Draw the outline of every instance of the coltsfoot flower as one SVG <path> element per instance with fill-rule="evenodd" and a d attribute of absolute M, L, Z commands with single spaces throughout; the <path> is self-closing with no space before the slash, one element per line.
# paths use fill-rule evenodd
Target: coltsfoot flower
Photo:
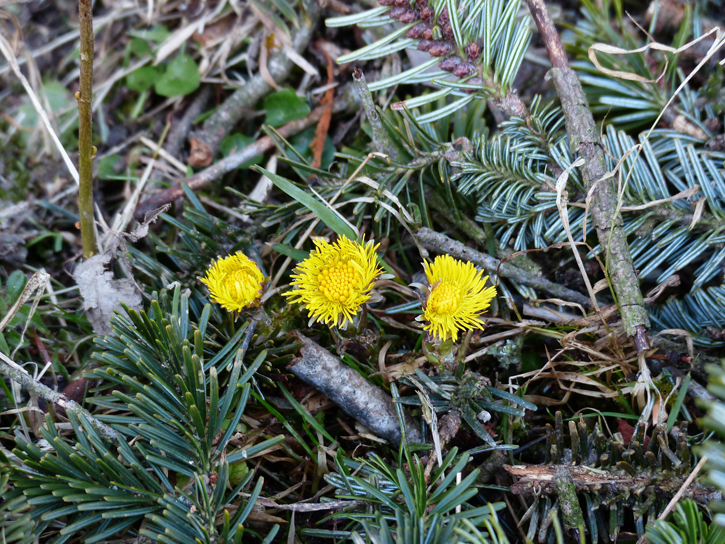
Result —
<path fill-rule="evenodd" d="M 472 263 L 460 261 L 448 255 L 436 257 L 432 263 L 425 261 L 423 265 L 430 286 L 428 295 L 424 305 L 424 314 L 417 319 L 427 322 L 424 326 L 425 330 L 442 340 L 450 338 L 456 342 L 460 330 L 484 329 L 484 323 L 477 317 L 490 306 L 490 302 L 496 294 L 495 286 L 485 287 L 488 276 L 482 277 L 483 271 L 477 270 Z"/>
<path fill-rule="evenodd" d="M 260 298 L 263 288 L 264 276 L 256 263 L 241 252 L 237 253 L 213 262 L 206 275 L 201 281 L 207 285 L 212 299 L 230 312 L 239 311 L 253 304 Z"/>
<path fill-rule="evenodd" d="M 302 304 L 308 311 L 310 318 L 310 324 L 316 321 L 344 328 L 358 313 L 362 305 L 370 299 L 370 292 L 376 279 L 382 271 L 377 264 L 376 250 L 379 245 L 373 245 L 372 241 L 362 244 L 342 236 L 333 245 L 319 238 L 314 240 L 315 246 L 309 257 L 298 265 L 291 276 L 293 289 L 285 294 L 290 302 Z"/>

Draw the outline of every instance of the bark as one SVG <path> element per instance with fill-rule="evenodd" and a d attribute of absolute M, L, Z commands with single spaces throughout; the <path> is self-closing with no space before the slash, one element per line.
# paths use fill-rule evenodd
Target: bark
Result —
<path fill-rule="evenodd" d="M 401 443 L 402 435 L 396 408 L 391 397 L 380 388 L 372 384 L 356 371 L 316 343 L 298 332 L 297 336 L 304 344 L 300 350 L 301 356 L 292 362 L 288 368 L 292 374 L 319 390 L 339 406 L 343 411 L 363 424 L 375 435 L 397 446 Z M 415 422 L 406 414 L 407 442 L 421 442 L 422 438 Z"/>

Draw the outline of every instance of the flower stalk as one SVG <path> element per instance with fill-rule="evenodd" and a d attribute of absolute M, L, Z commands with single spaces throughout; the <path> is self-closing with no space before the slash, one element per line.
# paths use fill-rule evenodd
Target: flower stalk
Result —
<path fill-rule="evenodd" d="M 94 216 L 93 187 L 93 163 L 95 156 L 95 148 L 92 143 L 92 102 L 93 80 L 94 40 L 92 5 L 92 0 L 79 0 L 80 46 L 80 87 L 76 95 L 79 113 L 79 194 L 78 203 L 83 254 L 86 259 L 92 257 L 96 252 L 96 242 Z"/>

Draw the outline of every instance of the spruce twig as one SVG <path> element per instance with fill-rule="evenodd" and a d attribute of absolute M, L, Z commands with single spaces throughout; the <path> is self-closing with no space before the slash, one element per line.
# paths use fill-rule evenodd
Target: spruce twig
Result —
<path fill-rule="evenodd" d="M 610 180 L 604 179 L 608 172 L 604 150 L 597 126 L 594 120 L 576 73 L 570 67 L 561 41 L 543 0 L 527 0 L 530 11 L 543 38 L 552 66 L 550 73 L 558 93 L 566 119 L 567 130 L 572 150 L 578 153 L 585 161 L 582 172 L 588 190 L 592 195 L 591 214 L 600 244 L 607 251 L 606 270 L 614 289 L 626 334 L 632 337 L 639 354 L 649 348 L 646 331 L 649 326 L 649 321 L 638 279 L 623 228 L 623 221 L 617 210 L 617 197 Z"/>
<path fill-rule="evenodd" d="M 93 194 L 93 163 L 95 156 L 95 149 L 92 143 L 92 102 L 93 80 L 94 40 L 92 5 L 92 0 L 79 0 L 80 46 L 80 88 L 76 95 L 79 112 L 79 192 L 78 203 L 83 254 L 86 259 L 92 257 L 96 252 Z"/>

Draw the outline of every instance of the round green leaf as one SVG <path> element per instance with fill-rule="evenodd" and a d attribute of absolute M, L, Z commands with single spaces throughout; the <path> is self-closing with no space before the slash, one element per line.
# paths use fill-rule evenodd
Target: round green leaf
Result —
<path fill-rule="evenodd" d="M 133 91 L 142 92 L 149 90 L 157 81 L 160 75 L 160 68 L 153 66 L 144 66 L 129 74 L 126 78 L 126 83 L 128 88 Z"/>
<path fill-rule="evenodd" d="M 171 97 L 185 95 L 189 94 L 197 89 L 200 84 L 200 77 L 197 66 L 191 56 L 184 54 L 180 54 L 169 62 L 163 75 L 161 75 L 155 84 L 155 90 L 157 94 L 166 97 Z"/>
<path fill-rule="evenodd" d="M 269 95 L 264 101 L 264 108 L 266 112 L 266 118 L 265 123 L 274 127 L 278 127 L 291 121 L 303 118 L 310 114 L 310 110 L 307 101 L 297 95 L 293 89 L 289 88 L 285 88 Z"/>

